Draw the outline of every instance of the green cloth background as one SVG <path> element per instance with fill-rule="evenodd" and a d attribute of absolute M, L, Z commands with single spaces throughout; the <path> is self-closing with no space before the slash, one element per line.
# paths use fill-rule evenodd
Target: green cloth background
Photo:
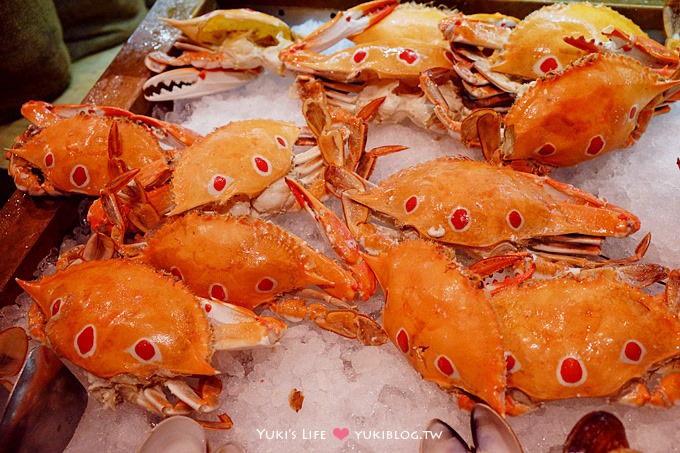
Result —
<path fill-rule="evenodd" d="M 71 62 L 86 56 L 109 48 L 126 41 L 148 11 L 147 4 L 142 0 L 0 0 L 0 124 L 20 118 L 20 106 L 30 99 L 52 101 L 67 88 L 71 79 Z"/>

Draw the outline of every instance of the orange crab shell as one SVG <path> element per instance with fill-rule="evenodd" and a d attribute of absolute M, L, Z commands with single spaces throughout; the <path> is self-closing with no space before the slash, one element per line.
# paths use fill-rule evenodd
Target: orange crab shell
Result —
<path fill-rule="evenodd" d="M 501 50 L 496 52 L 491 59 L 491 70 L 521 76 L 528 79 L 540 77 L 553 70 L 560 70 L 585 54 L 583 51 L 564 42 L 565 37 L 583 37 L 589 40 L 608 41 L 607 37 L 602 34 L 602 30 L 614 28 L 635 36 L 648 36 L 634 22 L 607 6 L 584 3 L 568 3 L 546 6 L 526 16 L 509 35 L 508 39 Z"/>
<path fill-rule="evenodd" d="M 256 196 L 272 183 L 289 173 L 291 169 L 293 154 L 292 150 L 301 130 L 293 123 L 280 121 L 255 119 L 251 120 L 235 121 L 219 128 L 186 150 L 176 164 L 174 171 L 171 190 L 175 205 L 170 214 L 174 215 L 195 207 L 211 203 L 224 203 L 240 193 L 249 197 Z"/>
<path fill-rule="evenodd" d="M 558 183 L 550 178 L 536 176 L 483 162 L 445 157 L 413 166 L 394 174 L 369 191 L 347 193 L 349 198 L 374 210 L 392 216 L 399 224 L 413 226 L 421 235 L 441 242 L 476 247 L 492 246 L 503 241 L 517 242 L 535 237 L 577 233 L 592 235 L 625 236 L 639 229 L 639 221 L 633 214 L 603 202 L 571 186 Z M 554 189 L 564 192 L 555 198 Z"/>
<path fill-rule="evenodd" d="M 450 50 L 417 40 L 403 39 L 397 40 L 373 41 L 341 50 L 330 55 L 318 54 L 313 52 L 299 51 L 292 52 L 282 55 L 285 64 L 292 69 L 337 81 L 343 82 L 366 81 L 378 79 L 412 79 L 417 81 L 419 76 L 422 72 L 435 67 L 452 68 L 452 56 Z"/>
<path fill-rule="evenodd" d="M 612 272 L 588 278 L 562 278 L 511 287 L 495 295 L 491 301 L 501 323 L 509 362 L 508 387 L 515 387 L 536 400 L 560 399 L 583 396 L 594 397 L 615 395 L 627 383 L 646 374 L 651 369 L 680 354 L 680 323 L 676 314 L 670 312 L 661 295 L 653 297 L 616 279 Z"/>
<path fill-rule="evenodd" d="M 51 346 L 64 358 L 100 377 L 107 378 L 124 373 L 142 377 L 157 375 L 213 375 L 216 371 L 208 362 L 212 354 L 210 324 L 196 297 L 187 290 L 185 286 L 143 264 L 117 260 L 85 262 L 34 282 L 18 281 L 24 290 L 33 298 L 47 319 L 44 330 Z"/>
<path fill-rule="evenodd" d="M 272 223 L 249 216 L 239 217 L 188 213 L 183 216 L 167 222 L 147 237 L 147 244 L 142 259 L 154 267 L 162 268 L 179 276 L 199 296 L 223 300 L 252 309 L 266 302 L 272 301 L 280 294 L 315 285 L 334 296 L 346 300 L 352 300 L 356 292 L 356 282 L 352 276 L 331 259 L 315 250 L 300 239 Z"/>
<path fill-rule="evenodd" d="M 374 271 L 386 296 L 383 318 L 383 325 L 391 340 L 426 381 L 431 381 L 448 390 L 460 389 L 480 397 L 500 413 L 504 413 L 505 363 L 503 344 L 498 320 L 484 292 L 472 281 L 461 273 L 444 253 L 442 248 L 423 240 L 405 241 L 385 253 L 375 256 L 364 256 Z"/>
<path fill-rule="evenodd" d="M 413 3 L 404 3 L 399 5 L 386 17 L 358 35 L 351 37 L 352 41 L 358 44 L 365 44 L 378 41 L 392 40 L 396 42 L 403 39 L 413 39 L 422 41 L 430 44 L 448 48 L 448 43 L 443 37 L 438 27 L 441 20 L 447 17 L 448 12 L 444 9 Z"/>
<path fill-rule="evenodd" d="M 519 97 L 505 118 L 505 125 L 513 139 L 505 141 L 511 145 L 511 149 L 504 149 L 504 158 L 510 160 L 521 159 L 536 160 L 549 165 L 560 166 L 569 166 L 594 158 L 610 151 L 632 145 L 637 138 L 636 133 L 641 134 L 651 118 L 654 107 L 661 102 L 657 98 L 668 90 L 680 84 L 678 80 L 666 81 L 633 59 L 614 55 L 589 54 L 562 73 L 539 80 Z"/>
<path fill-rule="evenodd" d="M 109 164 L 109 133 L 113 124 L 117 124 L 122 154 L 118 157 L 130 168 L 140 168 L 154 161 L 167 158 L 159 145 L 158 140 L 148 128 L 122 117 L 109 117 L 85 114 L 79 114 L 58 121 L 41 129 L 38 133 L 28 139 L 21 147 L 10 149 L 7 155 L 15 155 L 29 162 L 31 166 L 38 168 L 57 190 L 64 192 L 76 192 L 95 196 L 118 174 L 113 174 Z"/>

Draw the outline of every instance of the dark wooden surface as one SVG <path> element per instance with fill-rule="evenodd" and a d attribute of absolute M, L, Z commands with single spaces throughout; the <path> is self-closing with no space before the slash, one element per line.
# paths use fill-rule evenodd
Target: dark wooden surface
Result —
<path fill-rule="evenodd" d="M 13 303 L 21 291 L 14 278 L 32 279 L 38 263 L 55 247 L 59 245 L 63 237 L 79 223 L 78 206 L 82 199 L 76 196 L 59 198 L 31 197 L 19 191 L 14 191 L 0 211 L 0 306 Z M 154 50 L 169 50 L 179 33 L 162 23 L 159 17 L 188 18 L 215 8 L 215 4 L 205 0 L 157 0 L 149 13 L 83 100 L 84 103 L 114 106 L 142 114 L 148 113 L 150 106 L 141 96 L 143 84 L 150 74 L 143 64 L 144 56 Z"/>

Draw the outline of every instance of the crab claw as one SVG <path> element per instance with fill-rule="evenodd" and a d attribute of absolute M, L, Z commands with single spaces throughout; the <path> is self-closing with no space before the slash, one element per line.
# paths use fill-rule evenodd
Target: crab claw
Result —
<path fill-rule="evenodd" d="M 216 349 L 225 350 L 234 350 L 247 349 L 259 346 L 271 346 L 276 344 L 287 327 L 286 323 L 274 318 L 265 316 L 258 316 L 249 309 L 217 300 L 199 298 L 202 307 L 213 324 L 213 345 Z"/>
<path fill-rule="evenodd" d="M 145 99 L 151 101 L 161 101 L 193 98 L 235 89 L 241 87 L 254 79 L 262 72 L 262 68 L 247 70 L 200 70 L 193 68 L 181 68 L 159 74 L 147 80 L 142 87 Z"/>
<path fill-rule="evenodd" d="M 281 59 L 285 61 L 285 55 L 302 49 L 317 52 L 327 49 L 343 39 L 352 37 L 368 29 L 390 14 L 398 5 L 400 1 L 390 0 L 373 0 L 356 6 L 345 11 L 338 12 L 333 19 L 310 34 L 302 40 L 298 41 L 281 52 Z"/>
<path fill-rule="evenodd" d="M 359 297 L 366 301 L 376 290 L 377 286 L 374 274 L 361 255 L 358 245 L 350 231 L 337 215 L 326 207 L 299 183 L 286 177 L 285 181 L 301 207 L 305 209 L 319 224 L 323 233 L 328 239 L 336 252 L 346 263 L 357 281 Z"/>
<path fill-rule="evenodd" d="M 389 339 L 386 333 L 380 324 L 368 316 L 351 309 L 330 309 L 324 305 L 317 303 L 308 304 L 298 299 L 288 299 L 275 303 L 269 304 L 268 308 L 275 313 L 290 320 L 299 321 L 309 319 L 321 328 L 347 338 L 354 339 L 367 346 L 378 346 L 386 343 Z"/>
<path fill-rule="evenodd" d="M 493 452 L 522 453 L 523 450 L 514 432 L 504 419 L 490 407 L 482 403 L 477 403 L 472 410 L 470 420 L 474 447 L 469 447 L 460 434 L 442 420 L 434 419 L 427 425 L 426 432 L 430 434 L 421 439 L 420 453 L 451 452 Z"/>
<path fill-rule="evenodd" d="M 219 45 L 224 41 L 226 35 L 232 33 L 246 32 L 250 34 L 253 41 L 266 41 L 278 36 L 292 42 L 292 32 L 286 23 L 273 16 L 247 8 L 236 9 L 218 10 L 191 19 L 181 20 L 162 18 L 162 21 L 178 29 L 194 42 Z"/>

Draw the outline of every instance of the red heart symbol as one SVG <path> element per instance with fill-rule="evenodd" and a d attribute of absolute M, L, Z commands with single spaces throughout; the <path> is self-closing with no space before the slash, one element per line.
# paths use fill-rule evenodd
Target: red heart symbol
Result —
<path fill-rule="evenodd" d="M 342 440 L 349 435 L 349 429 L 347 428 L 334 428 L 333 431 L 333 435 L 339 439 L 340 440 Z"/>
<path fill-rule="evenodd" d="M 418 55 L 414 50 L 410 49 L 403 49 L 399 54 L 399 58 L 409 64 L 413 64 L 418 58 Z"/>

